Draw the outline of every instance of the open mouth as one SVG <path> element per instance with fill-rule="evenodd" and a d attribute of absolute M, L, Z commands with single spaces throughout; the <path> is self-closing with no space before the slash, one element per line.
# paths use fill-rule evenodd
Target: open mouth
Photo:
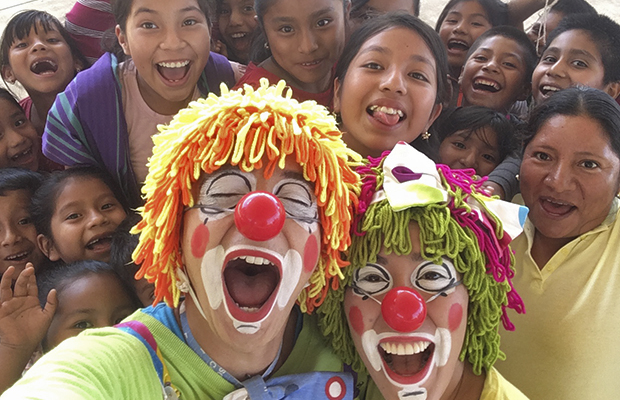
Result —
<path fill-rule="evenodd" d="M 235 40 L 242 39 L 244 39 L 248 34 L 244 32 L 236 32 L 238 33 L 234 33 L 230 34 L 230 37 Z"/>
<path fill-rule="evenodd" d="M 100 235 L 95 237 L 88 242 L 85 247 L 90 251 L 94 251 L 98 253 L 110 251 L 112 238 L 112 234 L 106 234 Z"/>
<path fill-rule="evenodd" d="M 396 341 L 392 337 L 390 340 L 382 341 L 378 347 L 378 351 L 381 357 L 386 371 L 392 380 L 401 384 L 408 385 L 414 384 L 423 380 L 428 373 L 433 359 L 435 344 L 429 341 Z"/>
<path fill-rule="evenodd" d="M 540 86 L 539 90 L 543 96 L 547 97 L 563 89 L 553 86 L 547 85 L 543 85 L 541 86 Z"/>
<path fill-rule="evenodd" d="M 495 93 L 502 89 L 500 84 L 494 81 L 481 78 L 478 78 L 474 80 L 473 85 L 474 90 L 484 91 L 492 93 Z"/>
<path fill-rule="evenodd" d="M 17 165 L 21 165 L 28 164 L 33 156 L 33 150 L 32 146 L 31 146 L 26 149 L 25 150 L 15 154 L 10 158 L 12 162 L 16 164 Z"/>
<path fill-rule="evenodd" d="M 301 66 L 307 68 L 311 68 L 316 66 L 322 63 L 323 59 L 318 59 L 308 62 L 304 62 L 300 63 Z"/>
<path fill-rule="evenodd" d="M 551 216 L 556 217 L 563 217 L 569 214 L 577 208 L 570 203 L 564 202 L 559 200 L 547 198 L 541 198 L 540 201 L 541 206 L 545 212 Z"/>
<path fill-rule="evenodd" d="M 272 260 L 269 254 L 250 254 L 246 251 L 240 251 L 229 254 L 224 266 L 223 276 L 227 305 L 231 316 L 239 321 L 248 323 L 257 322 L 263 319 L 271 309 L 275 301 L 281 279 L 281 268 L 276 260 Z"/>
<path fill-rule="evenodd" d="M 462 40 L 456 39 L 450 39 L 448 42 L 447 46 L 448 50 L 455 51 L 466 52 L 468 51 L 470 47 L 468 43 Z"/>
<path fill-rule="evenodd" d="M 34 73 L 38 75 L 47 75 L 55 73 L 58 69 L 58 65 L 54 61 L 46 59 L 36 61 L 31 65 L 30 70 Z"/>
<path fill-rule="evenodd" d="M 372 105 L 366 109 L 368 114 L 378 121 L 385 125 L 389 126 L 393 126 L 404 120 L 406 118 L 406 114 L 402 110 L 384 106 Z"/>
<path fill-rule="evenodd" d="M 170 62 L 161 62 L 156 64 L 159 74 L 166 80 L 172 83 L 178 82 L 184 79 L 187 75 L 189 71 L 190 67 L 190 63 L 189 59 L 184 61 Z"/>

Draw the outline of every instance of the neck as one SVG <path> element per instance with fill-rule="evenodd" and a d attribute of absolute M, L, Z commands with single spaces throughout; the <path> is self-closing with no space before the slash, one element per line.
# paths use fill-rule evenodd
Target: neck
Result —
<path fill-rule="evenodd" d="M 45 126 L 47 115 L 53 104 L 56 98 L 56 93 L 52 94 L 34 94 L 30 95 L 33 105 L 31 111 L 30 119 L 39 135 L 42 135 Z"/>
<path fill-rule="evenodd" d="M 440 398 L 442 400 L 479 400 L 483 390 L 486 377 L 486 373 L 484 372 L 480 375 L 475 375 L 473 371 L 473 366 L 467 361 L 459 362 L 459 366 L 455 370 L 454 377 L 444 393 Z"/>
<path fill-rule="evenodd" d="M 258 337 L 262 332 L 252 335 L 237 333 L 237 339 L 216 331 L 213 325 L 203 318 L 192 299 L 188 297 L 185 302 L 188 322 L 192 333 L 198 344 L 208 355 L 213 360 L 238 380 L 242 381 L 252 376 L 264 373 L 276 358 L 281 347 L 281 352 L 275 367 L 274 372 L 282 365 L 290 353 L 294 345 L 294 338 L 297 315 L 293 312 L 287 323 L 278 334 L 265 341 Z"/>
<path fill-rule="evenodd" d="M 330 88 L 333 79 L 331 73 L 319 81 L 307 83 L 300 81 L 279 65 L 272 56 L 259 65 L 261 67 L 283 79 L 290 85 L 294 87 L 310 93 L 320 93 L 324 92 Z"/>
<path fill-rule="evenodd" d="M 544 267 L 553 256 L 558 251 L 565 245 L 570 242 L 574 238 L 550 238 L 543 235 L 536 229 L 534 237 L 531 254 L 538 267 L 542 270 Z"/>
<path fill-rule="evenodd" d="M 137 81 L 140 94 L 147 105 L 155 112 L 162 115 L 174 115 L 187 106 L 192 99 L 194 93 L 194 89 L 189 93 L 188 97 L 180 101 L 170 101 L 162 97 L 157 93 L 137 74 Z"/>

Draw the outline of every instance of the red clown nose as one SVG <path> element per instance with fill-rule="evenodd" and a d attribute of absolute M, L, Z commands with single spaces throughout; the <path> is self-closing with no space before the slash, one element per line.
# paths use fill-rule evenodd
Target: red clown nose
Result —
<path fill-rule="evenodd" d="M 381 308 L 383 318 L 390 327 L 396 331 L 401 332 L 411 332 L 417 330 L 423 323 L 427 313 L 425 302 L 416 290 L 406 287 L 398 287 L 391 290 L 387 293 L 382 301 Z"/>
<path fill-rule="evenodd" d="M 266 241 L 276 236 L 282 230 L 286 216 L 284 207 L 278 198 L 271 193 L 260 191 L 255 191 L 247 194 L 241 198 L 235 209 L 235 223 L 238 230 L 242 234 L 247 238 L 254 241 Z"/>

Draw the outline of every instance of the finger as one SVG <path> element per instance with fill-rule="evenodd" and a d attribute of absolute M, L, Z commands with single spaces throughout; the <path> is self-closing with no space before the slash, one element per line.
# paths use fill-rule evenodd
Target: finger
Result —
<path fill-rule="evenodd" d="M 12 276 L 15 270 L 14 266 L 9 266 L 2 276 L 0 283 L 0 304 L 9 300 L 13 297 L 11 286 L 12 280 Z"/>
<path fill-rule="evenodd" d="M 28 285 L 30 277 L 34 274 L 34 268 L 31 266 L 27 267 L 20 273 L 15 282 L 13 292 L 14 297 L 20 297 L 28 295 Z"/>
<path fill-rule="evenodd" d="M 34 267 L 32 263 L 27 263 L 26 265 L 26 269 L 32 268 L 33 272 L 31 276 L 29 276 L 27 290 L 27 295 L 30 296 L 38 297 L 38 289 L 36 279 L 36 274 L 34 270 Z"/>
<path fill-rule="evenodd" d="M 56 289 L 51 289 L 47 296 L 46 303 L 44 309 L 44 313 L 47 314 L 50 321 L 55 313 L 58 304 L 57 297 L 57 293 Z"/>

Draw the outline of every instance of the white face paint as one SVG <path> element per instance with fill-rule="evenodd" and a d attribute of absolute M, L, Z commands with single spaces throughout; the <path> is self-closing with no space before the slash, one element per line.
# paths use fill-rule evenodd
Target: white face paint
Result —
<path fill-rule="evenodd" d="M 424 333 L 399 334 L 390 332 L 378 334 L 372 329 L 364 332 L 361 338 L 364 352 L 374 371 L 383 371 L 387 379 L 395 386 L 402 388 L 401 392 L 405 399 L 426 400 L 426 389 L 422 386 L 433 372 L 433 368 L 446 366 L 451 350 L 451 336 L 449 330 L 442 328 L 437 328 L 434 336 Z M 421 374 L 417 374 L 407 382 L 397 378 L 386 365 L 379 352 L 379 346 L 386 352 L 401 355 L 408 355 L 417 354 L 427 349 L 433 343 L 434 350 Z"/>

